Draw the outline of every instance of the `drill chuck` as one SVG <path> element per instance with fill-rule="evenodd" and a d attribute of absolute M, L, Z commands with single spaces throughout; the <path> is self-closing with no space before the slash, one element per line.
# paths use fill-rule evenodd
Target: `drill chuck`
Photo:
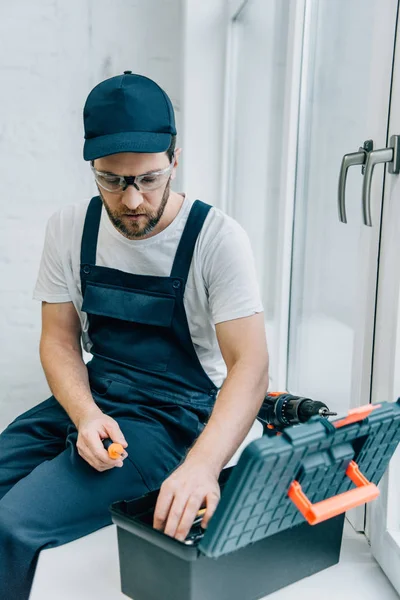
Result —
<path fill-rule="evenodd" d="M 282 429 L 288 426 L 306 422 L 313 416 L 318 415 L 326 418 L 337 414 L 330 411 L 328 407 L 322 402 L 303 397 L 295 396 L 285 392 L 283 393 L 268 393 L 265 398 L 258 415 L 259 420 L 265 424 L 276 429 Z"/>

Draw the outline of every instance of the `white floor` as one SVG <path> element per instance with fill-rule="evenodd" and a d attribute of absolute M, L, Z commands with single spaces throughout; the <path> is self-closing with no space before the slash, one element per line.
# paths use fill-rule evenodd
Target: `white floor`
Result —
<path fill-rule="evenodd" d="M 41 553 L 30 600 L 107 600 L 120 600 L 128 598 L 120 592 L 118 552 L 115 526 L 110 526 L 81 539 L 54 549 L 46 550 Z M 372 556 L 365 535 L 355 533 L 351 526 L 346 522 L 340 561 L 337 565 L 268 596 L 268 600 L 322 600 L 398 600 L 399 597 Z"/>

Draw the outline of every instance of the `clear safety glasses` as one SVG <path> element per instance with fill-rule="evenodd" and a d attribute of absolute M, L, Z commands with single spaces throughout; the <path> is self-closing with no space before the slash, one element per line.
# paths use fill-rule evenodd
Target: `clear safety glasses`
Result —
<path fill-rule="evenodd" d="M 133 185 L 139 192 L 143 193 L 153 191 L 157 189 L 166 183 L 173 169 L 175 162 L 175 157 L 174 155 L 171 162 L 168 167 L 162 170 L 150 172 L 142 175 L 132 176 L 122 176 L 111 173 L 99 171 L 91 164 L 91 168 L 94 174 L 95 180 L 100 187 L 109 192 L 114 193 L 122 193 L 129 185 Z"/>

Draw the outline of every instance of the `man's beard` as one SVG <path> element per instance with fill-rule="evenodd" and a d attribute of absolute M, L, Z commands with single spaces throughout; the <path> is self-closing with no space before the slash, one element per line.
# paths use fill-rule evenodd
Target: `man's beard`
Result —
<path fill-rule="evenodd" d="M 161 203 L 157 211 L 151 211 L 151 212 L 139 207 L 134 213 L 125 207 L 122 214 L 115 211 L 112 211 L 102 194 L 100 188 L 98 188 L 106 210 L 110 219 L 113 224 L 123 235 L 129 239 L 136 239 L 141 238 L 152 232 L 159 222 L 164 212 L 170 193 L 170 178 L 168 181 L 162 197 Z M 144 214 L 145 225 L 140 227 L 139 222 L 132 221 L 128 223 L 121 218 L 123 214 L 128 215 L 133 215 Z"/>

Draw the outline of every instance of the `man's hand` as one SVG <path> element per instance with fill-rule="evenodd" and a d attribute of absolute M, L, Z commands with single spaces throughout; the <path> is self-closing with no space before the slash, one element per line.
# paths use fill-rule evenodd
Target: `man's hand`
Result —
<path fill-rule="evenodd" d="M 168 535 L 182 541 L 186 538 L 200 507 L 205 506 L 206 510 L 201 525 L 205 529 L 211 517 L 215 511 L 220 498 L 220 490 L 218 482 L 218 475 L 205 463 L 193 462 L 188 459 L 171 474 L 169 478 L 165 480 L 161 487 L 155 510 L 153 526 Z"/>
<path fill-rule="evenodd" d="M 98 407 L 91 411 L 81 418 L 78 425 L 78 430 L 77 449 L 80 456 L 94 468 L 99 471 L 104 471 L 116 467 L 122 467 L 124 459 L 129 455 L 125 451 L 120 460 L 110 458 L 101 441 L 109 437 L 114 442 L 120 443 L 125 449 L 128 445 L 116 421 L 110 417 L 104 414 Z"/>

